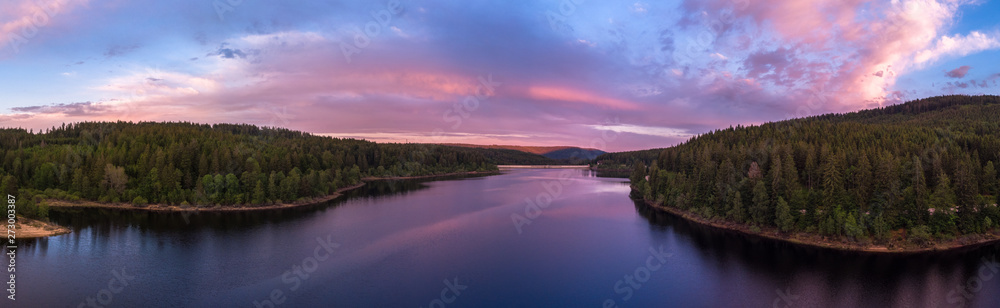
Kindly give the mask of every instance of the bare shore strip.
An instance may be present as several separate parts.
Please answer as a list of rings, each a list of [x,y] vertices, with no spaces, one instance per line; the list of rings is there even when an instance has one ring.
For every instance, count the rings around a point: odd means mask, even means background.
[[[139,207],[128,203],[105,203],[90,201],[79,201],[47,200],[49,207],[68,208],[102,208],[161,212],[217,212],[250,211],[284,209],[314,205],[330,201],[342,196],[345,192],[362,187],[366,182],[382,180],[398,180],[432,178],[452,176],[489,174],[495,174],[495,171],[482,172],[477,170],[470,172],[460,172],[420,176],[384,177],[367,177],[362,179],[361,183],[339,189],[330,195],[319,197],[302,199],[296,202],[264,205],[218,206],[205,207],[189,206],[183,207],[178,205],[154,204]],[[69,233],[70,229],[53,224],[25,218],[18,218],[32,221],[37,227],[25,231],[29,236],[19,234],[18,238],[27,238],[51,236]]]
[[[68,228],[51,223],[45,222],[24,217],[17,217],[17,221],[15,231],[15,235],[17,239],[23,239],[38,238],[64,234],[70,233],[72,231]]]
[[[497,166],[500,170],[517,169],[588,169],[591,167],[588,165],[499,165]]]
[[[996,231],[985,234],[968,235],[942,242],[934,242],[928,246],[916,246],[912,243],[891,243],[889,247],[881,245],[865,245],[828,239],[816,234],[798,233],[785,234],[772,227],[763,228],[758,232],[751,231],[749,225],[723,221],[709,220],[691,212],[657,204],[644,199],[645,204],[657,210],[669,213],[695,223],[712,227],[775,240],[782,241],[798,245],[831,249],[843,251],[861,252],[885,254],[908,254],[949,251],[986,245],[1000,241],[1000,234]],[[903,246],[895,246],[899,244]]]

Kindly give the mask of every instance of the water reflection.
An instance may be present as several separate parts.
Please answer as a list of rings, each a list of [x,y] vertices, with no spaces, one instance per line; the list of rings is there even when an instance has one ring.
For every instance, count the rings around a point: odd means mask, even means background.
[[[282,306],[309,307],[347,306],[370,307],[422,306],[441,291],[441,279],[457,277],[471,286],[453,306],[506,307],[598,306],[610,297],[624,307],[938,307],[964,305],[968,307],[1000,307],[1000,276],[984,265],[1000,253],[997,244],[954,252],[912,255],[885,255],[847,252],[794,245],[695,224],[630,200],[626,180],[605,178],[590,170],[517,170],[497,176],[373,182],[337,200],[319,205],[273,211],[181,213],[136,212],[105,209],[53,209],[53,219],[74,229],[71,234],[22,242],[18,273],[24,271],[23,296],[42,306],[76,306],[80,299],[96,294],[113,270],[128,270],[142,278],[136,289],[115,295],[114,306],[148,306],[150,300],[165,306],[203,307],[250,306],[276,288],[290,291],[280,277],[316,249],[316,237],[330,235],[340,246]],[[643,264],[649,249],[662,247],[674,255],[625,303],[614,284]],[[546,187],[566,174],[571,177],[554,200],[517,233],[511,214],[526,215],[527,199],[551,192]],[[973,291],[958,287],[973,282]]]
[[[656,233],[671,231],[688,239],[698,250],[699,256],[720,272],[720,276],[746,280],[747,286],[758,285],[763,281],[770,281],[777,289],[763,290],[763,296],[748,295],[760,302],[784,303],[779,291],[789,291],[796,296],[795,306],[882,307],[932,307],[962,305],[969,307],[997,307],[1000,284],[1000,274],[995,260],[1000,256],[1000,245],[991,245],[946,252],[911,254],[880,254],[857,252],[802,246],[701,225],[655,209],[639,201],[634,201],[636,211],[650,222],[650,231]],[[754,278],[734,277],[728,271],[734,268],[748,269]]]

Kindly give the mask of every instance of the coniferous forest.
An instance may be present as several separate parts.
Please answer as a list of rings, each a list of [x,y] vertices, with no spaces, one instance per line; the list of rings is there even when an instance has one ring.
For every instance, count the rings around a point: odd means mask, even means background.
[[[886,107],[844,114],[831,114],[751,126],[738,126],[706,133],[674,147],[654,151],[642,151],[618,153],[598,157],[597,161],[606,166],[633,165],[631,178],[634,197],[695,214],[706,220],[747,225],[752,230],[775,230],[783,234],[806,233],[854,243],[890,244],[904,242],[925,246],[935,241],[960,239],[965,235],[986,233],[1000,226],[997,166],[1000,159],[1000,96],[946,96],[923,99]]]
[[[9,194],[17,193],[21,201],[18,213],[27,217],[46,218],[48,211],[46,200],[122,202],[140,206],[153,203],[196,207],[221,206],[258,206],[329,195],[338,189],[357,184],[366,177],[420,176],[447,173],[496,170],[495,163],[487,159],[480,150],[421,144],[379,144],[360,140],[327,138],[279,128],[260,128],[252,125],[171,123],[87,122],[63,125],[41,132],[13,129],[0,129],[0,189]]]

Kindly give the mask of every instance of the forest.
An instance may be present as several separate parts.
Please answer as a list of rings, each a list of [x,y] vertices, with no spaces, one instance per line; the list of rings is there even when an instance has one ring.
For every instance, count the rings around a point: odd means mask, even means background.
[[[631,165],[632,197],[698,214],[705,219],[749,225],[752,230],[768,229],[786,233],[807,233],[854,243],[883,243],[902,242],[920,245],[993,230],[1000,226],[1000,210],[996,207],[1000,196],[996,165],[1000,160],[1000,96],[942,96],[912,101],[902,104],[844,114],[830,114],[763,124],[758,126],[736,126],[699,135],[679,145],[661,150],[607,154],[595,159],[604,166]]]
[[[379,144],[361,140],[328,138],[280,128],[262,128],[251,125],[133,122],[84,122],[53,127],[42,132],[20,129],[0,129],[0,188],[4,193],[19,195],[18,214],[34,218],[46,218],[48,211],[46,200],[91,201],[114,203],[122,202],[134,205],[165,204],[187,207],[232,206],[259,206],[328,195],[340,188],[357,184],[365,177],[419,176],[460,172],[496,170],[496,165],[481,150],[422,144]]]

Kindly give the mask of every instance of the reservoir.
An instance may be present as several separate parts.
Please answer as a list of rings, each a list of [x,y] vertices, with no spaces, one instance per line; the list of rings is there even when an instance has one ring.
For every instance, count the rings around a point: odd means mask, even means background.
[[[293,209],[245,212],[165,213],[99,209],[52,209],[52,220],[74,230],[69,234],[20,242],[17,258],[17,303],[25,307],[87,307],[88,300],[105,307],[248,307],[1000,307],[1000,245],[990,245],[950,252],[901,255],[844,252],[799,246],[701,226],[649,208],[630,199],[627,179],[599,177],[594,171],[575,169],[516,169],[492,176],[373,182],[325,204]]]

